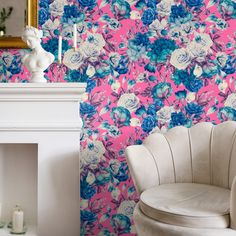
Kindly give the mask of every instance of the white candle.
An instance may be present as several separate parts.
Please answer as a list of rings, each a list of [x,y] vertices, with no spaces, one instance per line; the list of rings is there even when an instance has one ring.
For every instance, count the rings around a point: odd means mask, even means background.
[[[2,208],[2,204],[0,202],[0,221],[1,223],[1,218]]]
[[[19,210],[15,210],[13,213],[12,224],[12,229],[14,233],[19,233],[23,232],[23,228],[24,216],[24,212],[22,210],[18,209]]]
[[[58,62],[61,63],[62,57],[62,36],[59,36],[58,47]]]
[[[73,46],[76,50],[77,46],[77,26],[75,23],[73,26]]]

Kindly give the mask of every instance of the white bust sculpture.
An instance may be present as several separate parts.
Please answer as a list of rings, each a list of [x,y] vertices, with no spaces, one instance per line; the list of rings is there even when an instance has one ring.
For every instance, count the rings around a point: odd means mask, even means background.
[[[44,50],[41,45],[41,39],[43,35],[41,30],[38,30],[38,29],[31,26],[26,26],[26,27],[23,32],[22,36],[22,40],[32,49],[32,51],[24,56],[22,60],[24,65],[26,66],[31,73],[32,76],[29,82],[34,83],[42,83],[47,82],[46,78],[44,76],[44,72],[54,60],[54,55]]]

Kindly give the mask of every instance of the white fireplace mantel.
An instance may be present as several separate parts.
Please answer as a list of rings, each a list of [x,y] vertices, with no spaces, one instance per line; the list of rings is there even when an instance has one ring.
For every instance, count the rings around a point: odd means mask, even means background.
[[[73,83],[23,84],[9,83],[7,84],[0,84],[0,201],[2,204],[2,220],[9,222],[11,217],[11,208],[16,204],[20,204],[25,211],[25,215],[26,223],[30,229],[25,236],[77,236],[80,234],[79,175],[79,152],[80,134],[82,126],[82,122],[79,115],[79,103],[82,95],[85,91],[86,83]],[[0,236],[7,236],[8,229],[0,229]]]

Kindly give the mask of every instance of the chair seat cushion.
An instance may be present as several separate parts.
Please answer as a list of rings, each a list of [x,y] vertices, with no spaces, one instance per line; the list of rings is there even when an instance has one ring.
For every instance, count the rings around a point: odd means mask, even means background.
[[[164,184],[144,191],[140,197],[140,208],[145,215],[161,222],[174,225],[197,228],[227,228],[229,225],[230,193],[229,189],[203,184],[185,183],[176,183],[174,184]]]

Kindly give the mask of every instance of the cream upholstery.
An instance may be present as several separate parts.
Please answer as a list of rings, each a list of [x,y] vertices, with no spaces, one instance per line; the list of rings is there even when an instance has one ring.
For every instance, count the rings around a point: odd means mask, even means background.
[[[129,168],[137,190],[141,195],[141,201],[136,207],[134,215],[135,222],[139,235],[147,236],[152,235],[168,236],[171,235],[181,235],[185,236],[198,235],[219,235],[221,236],[232,235],[236,236],[236,180],[234,180],[236,173],[236,122],[230,121],[214,126],[210,123],[200,123],[188,129],[182,126],[173,128],[164,134],[160,133],[154,133],[149,135],[145,140],[142,145],[134,145],[127,148],[126,152]],[[199,196],[204,200],[210,202],[209,208],[202,209],[197,212],[196,208],[199,203],[195,197],[183,207],[173,210],[174,194],[169,201],[162,203],[171,195],[163,192],[162,199],[158,198],[164,190],[162,186],[172,183],[172,187],[178,189],[175,183],[189,183],[188,190],[194,192],[199,186],[221,192],[225,197],[218,199],[220,205],[217,209],[216,200],[212,202],[211,197],[220,195],[213,191],[211,196]],[[150,201],[151,191],[159,200]],[[217,217],[216,224],[212,224],[212,220],[208,217]],[[190,203],[196,206],[192,211],[187,207]],[[145,225],[152,225],[152,231],[146,229]],[[187,219],[183,220],[185,216],[182,211],[188,212]],[[227,206],[228,203],[230,215],[223,206]],[[198,222],[187,220],[195,218]],[[169,218],[165,214],[172,214]],[[159,217],[165,217],[165,222],[164,220]],[[207,214],[205,219],[203,214]],[[182,222],[181,224],[175,222]]]

